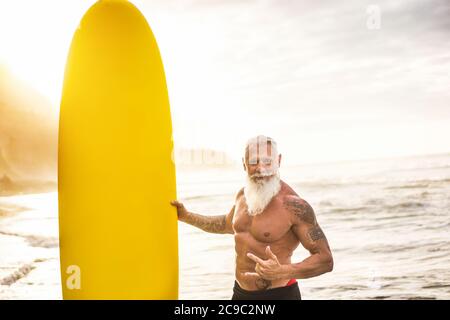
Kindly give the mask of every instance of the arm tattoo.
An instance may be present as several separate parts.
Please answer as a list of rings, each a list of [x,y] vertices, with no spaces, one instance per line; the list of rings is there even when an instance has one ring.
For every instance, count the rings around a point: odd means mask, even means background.
[[[309,237],[313,242],[317,241],[321,239],[326,239],[325,235],[322,230],[318,224],[315,216],[314,211],[310,205],[305,201],[301,199],[297,198],[298,199],[288,199],[284,201],[284,206],[293,213],[294,213],[296,217],[302,221],[312,225],[308,232]]]
[[[192,214],[189,223],[190,224],[199,228],[207,232],[214,233],[224,233],[226,228],[226,215],[212,216],[205,216],[194,214]]]
[[[264,290],[268,289],[272,284],[273,283],[269,280],[267,280],[262,278],[258,278],[255,282],[256,285],[258,289]]]
[[[308,234],[312,241],[315,241],[326,238],[323,232],[319,226],[317,225],[316,225],[309,230]]]
[[[314,211],[310,205],[305,201],[300,199],[288,199],[284,201],[284,205],[286,209],[287,209],[296,215],[299,219],[308,223],[313,224],[316,222]]]

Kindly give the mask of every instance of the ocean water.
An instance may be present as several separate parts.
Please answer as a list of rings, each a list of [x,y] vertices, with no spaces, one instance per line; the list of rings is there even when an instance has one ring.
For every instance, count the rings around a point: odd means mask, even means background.
[[[281,177],[312,205],[333,251],[335,266],[333,272],[313,278],[298,280],[303,299],[450,299],[450,154],[443,155],[309,165],[281,168]],[[0,299],[61,299],[59,272],[57,208],[57,192],[0,197]],[[234,244],[232,235],[209,234],[188,225],[179,223],[180,275],[180,299],[230,299],[234,278]],[[224,214],[232,207],[235,194],[243,184],[244,172],[237,168],[181,171],[177,173],[179,199],[193,212],[209,215]],[[293,255],[293,262],[301,261],[309,255],[300,245]]]

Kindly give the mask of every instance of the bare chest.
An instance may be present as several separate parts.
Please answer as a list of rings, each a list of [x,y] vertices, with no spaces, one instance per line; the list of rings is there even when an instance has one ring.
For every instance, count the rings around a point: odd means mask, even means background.
[[[284,207],[275,199],[273,199],[262,213],[254,216],[249,216],[247,206],[244,199],[243,197],[237,201],[232,223],[235,234],[248,232],[258,241],[270,243],[282,239],[289,231],[290,233],[291,224],[288,213],[286,212]]]

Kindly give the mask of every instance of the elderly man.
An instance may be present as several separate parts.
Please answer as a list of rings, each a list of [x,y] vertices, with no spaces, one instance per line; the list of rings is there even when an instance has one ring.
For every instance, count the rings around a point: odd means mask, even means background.
[[[212,216],[207,216],[189,212],[181,202],[173,201],[172,205],[176,206],[179,220],[199,228],[207,232],[234,235],[236,256],[235,279],[232,300],[264,300],[268,299],[279,300],[301,300],[297,279],[311,278],[333,270],[333,258],[325,235],[318,223],[312,207],[303,199],[286,183],[280,179],[279,170],[281,159],[275,140],[265,136],[258,136],[247,141],[243,163],[247,177],[245,187],[238,192],[233,206],[228,214]],[[299,244],[310,252],[310,256],[299,263],[291,263],[291,256]]]

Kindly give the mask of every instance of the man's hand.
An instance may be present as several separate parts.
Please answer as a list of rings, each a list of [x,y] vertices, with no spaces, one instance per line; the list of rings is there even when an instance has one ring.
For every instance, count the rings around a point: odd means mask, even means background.
[[[172,201],[171,200],[171,205],[175,207],[176,207],[177,211],[178,219],[181,221],[185,221],[189,214],[189,213],[182,203],[176,200]]]
[[[246,272],[245,275],[250,276],[254,276],[258,275],[262,278],[266,280],[276,280],[286,278],[285,266],[280,264],[275,254],[271,250],[268,245],[265,252],[270,259],[264,260],[251,253],[247,253],[248,257],[255,262],[256,262],[255,273],[251,272]]]

